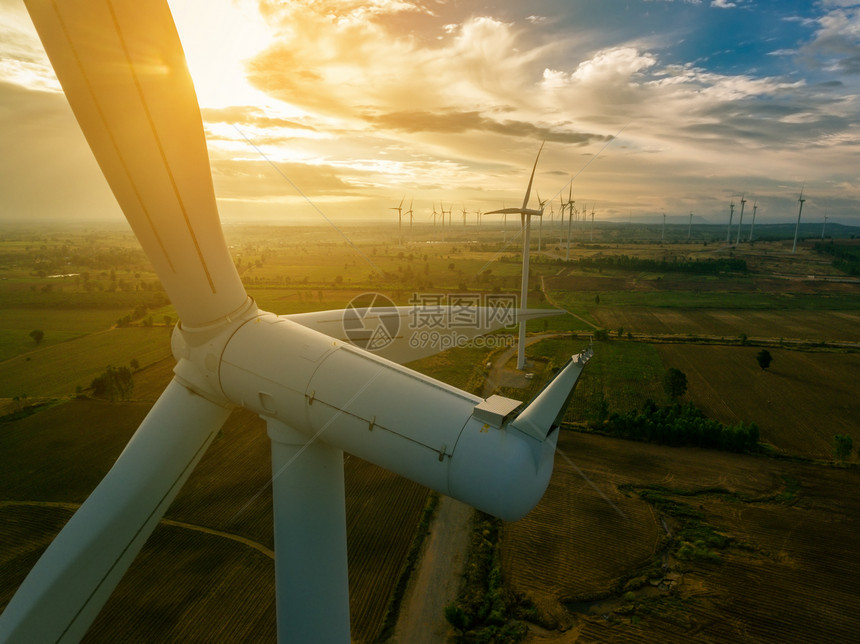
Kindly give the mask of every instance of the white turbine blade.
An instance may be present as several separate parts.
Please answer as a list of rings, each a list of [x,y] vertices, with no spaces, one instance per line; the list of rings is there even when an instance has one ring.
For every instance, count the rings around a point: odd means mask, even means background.
[[[466,346],[477,337],[514,325],[520,320],[528,320],[559,315],[565,311],[553,309],[535,309],[502,311],[487,307],[453,307],[447,306],[413,306],[362,308],[311,312],[281,316],[289,320],[338,340],[351,343],[398,364],[404,364],[452,348]],[[497,340],[487,338],[485,345]]]
[[[486,212],[485,215],[494,214],[520,214],[522,209],[518,208],[510,207],[512,208],[505,208]]]
[[[522,206],[523,211],[527,208],[536,168],[544,143],[542,142],[537,155],[535,161],[532,172],[530,176],[529,182],[527,188]]]
[[[513,421],[512,426],[521,431],[540,440],[545,439],[549,431],[558,426],[573,394],[574,388],[585,365],[592,355],[590,351],[571,358],[559,373]]]
[[[166,1],[115,0],[107,3],[101,0],[26,0],[27,8],[76,117],[99,164],[128,221],[155,268],[183,323],[197,327],[223,318],[242,306],[247,297],[225,244],[217,212],[201,116],[179,39]]]
[[[0,616],[0,641],[7,643],[55,642],[78,642],[82,637],[226,419],[230,409],[198,396],[174,380],[155,404],[110,471],[50,545]]]

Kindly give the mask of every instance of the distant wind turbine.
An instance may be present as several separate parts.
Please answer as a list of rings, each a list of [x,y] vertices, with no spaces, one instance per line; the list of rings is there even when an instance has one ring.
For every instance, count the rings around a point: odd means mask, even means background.
[[[528,184],[521,208],[504,208],[499,210],[491,211],[485,214],[520,214],[523,233],[523,260],[520,305],[520,309],[523,313],[527,308],[528,283],[530,228],[531,216],[543,217],[543,210],[528,209],[528,202],[538,161],[544,144],[542,143],[538,152]],[[522,371],[525,367],[525,358],[524,354],[526,327],[522,318],[519,324],[517,368]]]
[[[594,221],[595,212],[594,208],[596,204],[596,201],[592,203],[591,217],[590,240],[593,243]]]
[[[392,207],[388,209],[397,210],[398,214],[398,241],[402,246],[402,209],[403,203],[405,199],[405,194],[400,203],[397,207]]]
[[[735,245],[739,244],[743,217],[745,203],[747,202],[743,193],[740,201],[741,205],[738,228],[737,233]]]
[[[735,206],[732,200],[730,207],[730,214],[728,226],[727,231],[726,244],[730,243],[731,231],[733,216]]]
[[[661,239],[661,244],[665,243],[665,233],[666,219],[666,215],[664,212],[662,216],[663,218],[662,228]]]
[[[805,200],[803,197],[803,186],[798,199],[799,206],[793,245],[792,254],[795,254],[796,250],[799,229],[799,225],[801,217],[802,210]]]
[[[408,216],[409,214],[410,234],[410,238],[412,237],[413,231],[413,200],[411,200],[409,209],[407,212]]]
[[[828,219],[827,215],[825,210],[824,218],[821,235],[821,239],[824,239],[825,235],[826,224]]]
[[[757,202],[754,202],[753,211],[753,218],[751,223],[751,227],[749,237],[749,242],[753,242],[753,234],[754,228],[757,209]]]
[[[570,261],[570,253],[571,231],[571,223],[575,208],[575,202],[572,198],[572,183],[569,192],[569,198],[567,203],[568,207],[568,219],[567,238],[567,242],[566,261]]]
[[[691,229],[693,217],[693,213],[691,211],[689,219],[688,232],[688,236],[687,241],[689,242],[691,239]]]

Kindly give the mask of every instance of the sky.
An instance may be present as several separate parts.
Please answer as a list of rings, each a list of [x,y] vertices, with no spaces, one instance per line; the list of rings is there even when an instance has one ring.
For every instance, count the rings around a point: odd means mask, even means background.
[[[572,193],[578,208],[594,209],[596,221],[679,222],[726,223],[731,202],[757,206],[757,224],[795,221],[800,189],[804,191],[803,221],[860,225],[860,5],[850,0],[493,0],[170,0],[202,110],[219,209],[224,220],[288,224],[397,219],[393,206],[413,204],[415,222],[431,223],[433,207],[469,213],[520,204],[536,153],[544,140],[531,207],[540,195],[557,214],[560,198]],[[122,219],[62,94],[21,0],[0,0],[0,220]]]

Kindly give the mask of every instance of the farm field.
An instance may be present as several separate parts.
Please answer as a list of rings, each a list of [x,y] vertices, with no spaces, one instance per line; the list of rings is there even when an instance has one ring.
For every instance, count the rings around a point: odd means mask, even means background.
[[[817,342],[860,342],[860,311],[835,311],[817,312],[789,310],[781,311],[659,309],[647,308],[607,308],[591,312],[595,319],[602,327],[612,330],[622,328],[635,334],[713,336],[734,340],[744,334],[752,338],[763,338],[773,342],[786,338]]]
[[[859,444],[858,352],[798,352],[779,347],[779,339],[860,343],[860,285],[827,281],[839,272],[806,247],[792,258],[782,241],[743,252],[751,273],[737,276],[581,269],[560,264],[558,248],[533,256],[530,305],[559,304],[574,314],[532,321],[528,331],[565,334],[529,347],[535,375],[526,388],[502,392],[523,401],[539,391],[544,376],[589,342],[581,333],[605,327],[612,339],[595,342],[596,354],[584,373],[565,420],[582,424],[641,407],[647,399],[668,403],[660,382],[666,367],[678,367],[688,375],[688,399],[721,422],[757,422],[764,441],[786,455],[819,460],[818,465],[692,449],[668,448],[564,431],[548,495],[526,519],[502,529],[502,571],[508,587],[533,599],[540,617],[531,627],[531,641],[846,641],[860,625],[848,600],[857,596],[857,456],[844,468],[830,467],[833,433],[848,433]],[[0,544],[0,606],[4,605],[51,538],[96,485],[173,373],[165,315],[176,321],[171,306],[148,307],[154,327],[137,318],[127,327],[111,329],[116,320],[157,299],[158,286],[128,232],[56,234],[46,230],[31,241],[0,239],[0,356],[0,397],[56,398],[58,403],[22,420],[0,423]],[[87,641],[137,641],[273,640],[274,631],[269,443],[261,420],[237,411],[216,439],[89,634]],[[375,290],[404,305],[417,293],[518,292],[519,260],[513,225],[507,241],[480,241],[471,229],[426,243],[407,239],[403,246],[374,226],[348,231],[357,248],[333,239],[331,229],[227,226],[228,243],[248,291],[262,308],[282,314],[344,307],[357,294]],[[427,497],[427,490],[348,455],[345,459],[353,640],[375,641]],[[410,366],[447,382],[478,392],[494,352],[472,347],[433,356]],[[602,244],[577,245],[573,258],[625,254],[653,258],[721,258],[720,244]],[[110,364],[125,365],[135,358],[141,365],[130,400],[118,403],[70,398]],[[729,545],[684,558],[680,508],[689,508],[698,523],[730,539]],[[770,341],[773,365],[763,373],[754,361],[758,348],[738,346],[741,334]],[[727,346],[658,343],[660,335],[724,338]],[[89,280],[48,276],[55,271],[89,273]],[[27,335],[35,327],[46,331],[40,344]]]
[[[805,352],[771,349],[773,361],[767,371],[760,370],[755,357],[758,349],[750,347],[700,346],[661,344],[656,346],[667,368],[676,367],[688,376],[688,398],[709,416],[727,424],[741,422],[756,422],[760,426],[762,440],[771,444],[781,453],[815,459],[828,459],[832,456],[833,434],[849,434],[860,441],[860,399],[856,387],[860,379],[860,353]]]
[[[504,524],[502,536],[502,572],[512,590],[534,601],[541,625],[531,624],[528,642],[600,641],[722,642],[847,641],[855,639],[860,620],[854,607],[860,588],[860,564],[855,556],[860,544],[860,477],[856,469],[843,469],[695,449],[662,447],[572,432],[562,432],[558,450],[567,457],[558,459],[548,493],[533,512],[517,523]],[[684,549],[688,517],[693,517],[699,535],[720,535],[695,555]],[[650,498],[639,494],[651,488]]]
[[[169,335],[171,328],[162,327],[130,327],[90,334],[67,342],[34,350],[4,361],[0,370],[0,398],[9,398],[24,394],[29,397],[62,397],[75,395],[77,386],[88,387],[92,379],[101,373],[108,365],[119,366],[127,365],[131,359],[136,359],[142,366],[170,357]]]

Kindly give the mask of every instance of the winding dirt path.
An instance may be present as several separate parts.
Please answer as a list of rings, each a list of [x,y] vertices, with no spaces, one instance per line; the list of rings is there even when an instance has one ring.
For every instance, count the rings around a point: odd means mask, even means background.
[[[163,524],[195,531],[227,539],[239,543],[256,550],[271,559],[274,559],[274,552],[270,549],[255,541],[233,534],[185,522],[162,518],[159,523]],[[0,508],[14,506],[52,507],[65,509],[74,512],[80,508],[80,504],[75,503],[57,502],[23,501],[4,501],[0,503]]]

